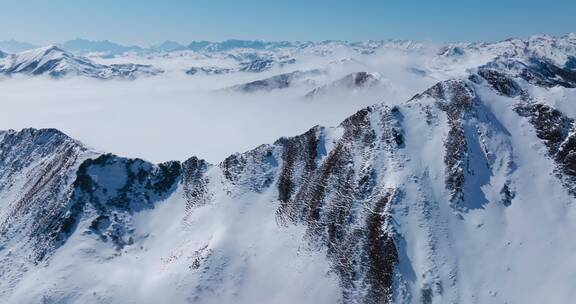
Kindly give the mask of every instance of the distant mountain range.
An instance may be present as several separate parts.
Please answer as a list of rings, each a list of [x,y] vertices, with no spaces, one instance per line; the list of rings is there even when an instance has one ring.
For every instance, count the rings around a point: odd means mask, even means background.
[[[129,64],[114,64],[108,65],[98,64],[86,58],[74,55],[56,46],[50,46],[26,51],[15,54],[0,54],[0,75],[9,76],[23,75],[34,76],[44,75],[56,78],[60,78],[70,76],[81,76],[102,79],[134,79],[140,76],[149,75],[156,75],[163,72],[149,65]]]
[[[356,42],[334,41],[312,42],[276,42],[241,40],[228,40],[221,42],[195,41],[186,46],[170,40],[152,47],[126,46],[105,40],[93,41],[82,39],[71,40],[61,44],[37,48],[33,45],[12,40],[0,42],[0,75],[8,77],[19,75],[45,75],[55,78],[78,76],[103,79],[135,79],[142,76],[150,76],[162,73],[163,69],[152,66],[166,58],[177,58],[183,65],[189,60],[191,65],[182,67],[176,72],[191,75],[219,75],[242,72],[257,74],[264,72],[277,74],[247,82],[241,91],[267,91],[289,86],[308,70],[348,64],[357,65],[352,73],[365,72],[370,84],[360,87],[369,88],[379,81],[370,67],[364,65],[359,59],[373,54],[379,50],[393,50],[405,53],[416,52],[429,58],[423,66],[411,66],[411,71],[424,77],[456,68],[462,72],[483,64],[498,65],[498,69],[505,69],[518,74],[524,73],[537,64],[541,73],[556,66],[562,68],[576,67],[576,34],[569,34],[561,37],[535,36],[525,40],[513,39],[490,43],[457,43],[434,48],[409,41],[378,41]],[[360,74],[331,83],[319,83],[316,90],[310,92],[308,96],[317,95],[322,91],[334,91],[335,87],[351,88],[347,83],[364,78]],[[297,64],[301,57],[327,58],[340,53],[350,56],[309,68],[302,68]],[[198,58],[212,60],[208,65],[198,65]],[[220,67],[217,63],[225,61],[226,65]],[[130,61],[143,63],[125,63]]]
[[[97,41],[77,38],[61,43],[55,43],[53,44],[74,53],[82,55],[93,54],[98,54],[104,56],[111,56],[129,53],[143,54],[159,52],[163,52],[182,51],[187,50],[202,53],[214,53],[230,51],[235,49],[266,50],[274,50],[285,48],[301,49],[320,46],[345,46],[358,49],[364,52],[369,52],[382,47],[415,48],[421,47],[421,44],[416,43],[409,41],[389,40],[375,41],[357,42],[335,41],[331,40],[320,42],[298,42],[282,41],[278,42],[254,40],[226,40],[221,42],[199,41],[194,41],[186,45],[171,41],[166,41],[162,43],[148,47],[136,46],[127,46],[106,40]],[[38,48],[38,45],[12,40],[0,41],[0,50],[11,53],[23,51]]]

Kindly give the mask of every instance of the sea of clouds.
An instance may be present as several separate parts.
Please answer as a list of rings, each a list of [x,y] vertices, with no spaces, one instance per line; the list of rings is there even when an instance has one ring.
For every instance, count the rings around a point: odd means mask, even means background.
[[[168,56],[128,56],[110,59],[95,59],[103,63],[132,62],[150,64],[166,70],[161,75],[129,81],[105,81],[74,77],[56,80],[43,77],[17,77],[0,80],[0,129],[45,128],[56,128],[96,150],[131,157],[138,157],[154,162],[186,159],[194,155],[216,164],[232,153],[245,151],[265,143],[271,143],[280,137],[297,135],[316,125],[334,126],[363,107],[380,102],[395,103],[403,102],[437,81],[439,76],[414,71],[426,65],[430,58],[424,52],[382,51],[369,55],[361,55],[348,50],[322,56],[307,55],[296,58],[298,63],[260,73],[234,73],[223,75],[186,75],[185,70],[193,66],[233,66],[232,59],[202,58],[188,54],[172,54]],[[315,85],[302,85],[292,88],[267,92],[247,93],[221,90],[228,87],[296,70],[307,70],[316,68],[329,69]],[[383,76],[383,84],[368,90],[353,91],[339,90],[314,99],[304,99],[304,95],[316,86],[329,83],[350,73],[359,71],[376,72]]]

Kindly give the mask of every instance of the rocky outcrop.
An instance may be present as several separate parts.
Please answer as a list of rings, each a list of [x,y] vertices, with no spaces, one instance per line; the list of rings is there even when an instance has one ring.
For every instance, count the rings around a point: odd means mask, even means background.
[[[492,88],[499,93],[505,96],[509,97],[526,96],[527,93],[524,91],[516,81],[504,74],[496,70],[487,68],[480,68],[478,71],[478,75],[487,81]],[[474,76],[470,77],[472,81],[478,82]]]
[[[576,87],[576,71],[570,69],[565,67],[560,67],[553,62],[544,58],[538,57],[530,57],[525,60],[507,57],[499,57],[479,69],[481,70],[486,69],[497,70],[513,77],[522,79],[529,83],[537,86],[546,87],[560,86],[568,88],[572,88]]]
[[[85,160],[78,170],[71,205],[71,210],[62,221],[69,227],[64,233],[68,233],[82,220],[91,221],[90,231],[99,236],[102,241],[110,241],[119,249],[134,242],[131,237],[132,230],[131,215],[142,210],[154,208],[156,202],[164,200],[174,192],[181,179],[182,167],[179,162],[171,162],[154,165],[139,159],[128,159],[106,154],[94,159]]]
[[[208,187],[210,180],[206,175],[207,171],[210,167],[210,164],[203,160],[196,157],[192,157],[182,163],[182,181],[184,193],[187,203],[186,211],[192,211],[194,207],[205,205],[210,202],[211,196]]]
[[[563,180],[565,185],[575,197],[576,195],[576,140],[574,120],[553,107],[534,102],[532,103],[526,103],[518,104],[515,109],[520,116],[526,117],[535,129],[537,137],[541,139],[547,148],[549,156],[556,162],[558,174]]]

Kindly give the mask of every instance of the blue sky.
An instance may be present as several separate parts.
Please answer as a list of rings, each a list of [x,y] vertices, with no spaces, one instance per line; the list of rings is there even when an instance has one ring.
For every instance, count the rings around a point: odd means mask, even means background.
[[[171,39],[184,43],[194,40],[254,39],[277,40],[322,40],[331,39],[354,40],[381,39],[406,39],[442,42],[459,41],[496,40],[512,37],[524,37],[534,34],[547,34],[558,35],[576,31],[576,0],[549,0],[545,1],[523,0],[459,0],[411,0],[358,0],[354,1],[304,0],[277,1],[251,0],[155,0],[0,0],[0,40],[11,39],[40,43],[58,42],[79,37],[97,40],[107,39],[121,43],[147,45]]]

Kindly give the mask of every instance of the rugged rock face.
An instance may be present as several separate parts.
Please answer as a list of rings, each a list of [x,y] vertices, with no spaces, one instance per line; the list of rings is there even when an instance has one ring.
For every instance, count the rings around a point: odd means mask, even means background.
[[[523,61],[513,58],[503,57],[505,58],[498,58],[488,64],[484,67],[506,72],[513,77],[521,78],[530,83],[539,86],[546,87],[561,86],[569,88],[573,88],[576,87],[576,72],[568,68],[559,66],[549,60],[537,57],[530,57]]]
[[[59,221],[69,206],[69,198],[72,192],[73,174],[83,160],[90,154],[82,145],[56,130],[51,129],[43,130],[25,129],[19,132],[9,131],[3,134],[0,146],[0,177],[1,181],[0,188],[3,203],[0,224],[3,242],[9,242],[16,238],[18,233],[28,237],[33,251],[28,253],[33,260],[40,260],[58,243],[58,232],[52,229],[56,226],[63,225]]]
[[[71,211],[64,220],[71,227],[75,227],[80,219],[88,214],[91,221],[90,231],[98,236],[104,241],[111,241],[118,249],[122,249],[125,245],[133,243],[130,219],[131,215],[142,210],[154,208],[154,203],[165,199],[173,192],[181,177],[181,164],[177,162],[162,163],[156,166],[138,159],[127,159],[108,154],[94,159],[89,159],[82,163],[77,172]]]
[[[371,166],[372,162],[381,157],[381,153],[390,152],[403,145],[398,124],[398,109],[376,107],[362,110],[342,123],[339,128],[341,136],[333,138],[332,130],[316,127],[297,137],[280,139],[273,146],[262,146],[250,152],[229,157],[221,164],[226,180],[233,186],[260,192],[269,187],[275,186],[280,204],[277,211],[278,222],[282,224],[306,224],[308,242],[314,247],[326,248],[334,270],[340,277],[346,301],[369,303],[382,303],[391,301],[394,270],[399,257],[389,226],[388,204],[396,197],[395,189],[383,188],[378,178],[378,169]],[[364,155],[356,161],[354,155]],[[358,295],[361,290],[363,295]]]
[[[446,113],[449,130],[446,138],[444,144],[445,149],[444,160],[446,167],[446,187],[451,193],[451,200],[454,202],[464,202],[464,188],[465,176],[468,169],[469,162],[468,158],[470,153],[465,132],[464,121],[471,115],[476,97],[472,88],[465,81],[448,81],[437,84],[423,93],[414,97],[413,100],[417,100],[423,98],[431,98],[435,100],[438,108]]]
[[[516,81],[502,73],[492,69],[486,68],[480,68],[478,71],[478,75],[485,79],[489,83],[492,88],[501,94],[505,96],[511,97],[515,97],[526,94],[519,85]],[[476,75],[473,75],[471,80],[477,82],[479,81],[475,77]]]
[[[568,117],[560,111],[549,106],[537,103],[518,104],[516,110],[519,115],[527,118],[534,127],[537,135],[543,141],[547,148],[549,156],[554,159],[557,165],[558,174],[564,181],[565,186],[569,189],[572,194],[576,196],[576,166],[575,149],[574,120]]]
[[[210,166],[206,161],[193,157],[184,162],[182,165],[182,182],[185,196],[188,203],[187,206],[187,210],[190,211],[195,207],[209,203],[211,197],[208,189],[208,185],[210,181],[206,174]]]
[[[27,268],[18,260],[26,260],[33,264],[43,259],[62,243],[59,232],[67,226],[62,220],[70,205],[70,197],[73,191],[74,173],[82,161],[91,154],[82,145],[56,130],[51,129],[43,130],[25,129],[19,132],[9,131],[0,134],[0,199],[2,203],[0,211],[0,257],[1,261],[0,272],[3,278],[0,282],[0,296],[9,293]]]

